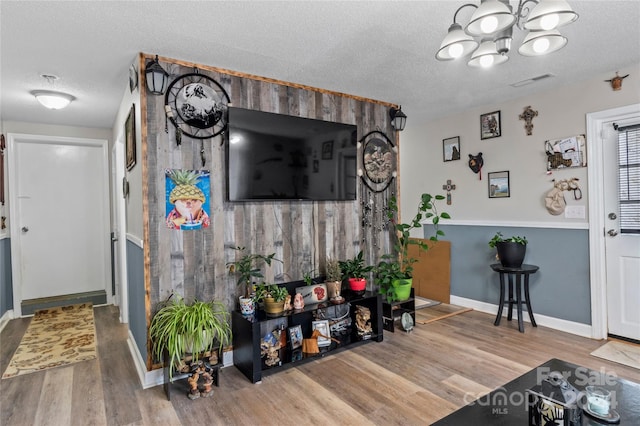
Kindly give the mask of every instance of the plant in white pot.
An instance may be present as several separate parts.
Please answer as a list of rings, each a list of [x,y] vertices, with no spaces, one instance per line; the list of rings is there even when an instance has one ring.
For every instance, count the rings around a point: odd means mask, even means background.
[[[489,247],[497,249],[497,256],[503,266],[517,268],[521,267],[526,253],[527,241],[526,237],[516,236],[506,237],[505,238],[501,232],[497,232],[488,243]]]
[[[275,258],[275,252],[268,255],[250,253],[246,253],[245,247],[234,247],[239,252],[244,254],[237,260],[226,264],[229,269],[229,273],[238,275],[237,286],[244,286],[243,293],[239,299],[241,311],[244,315],[249,315],[253,314],[255,308],[254,304],[254,300],[251,295],[253,291],[253,283],[254,279],[263,279],[262,267],[265,265],[271,266],[272,261],[281,261]]]
[[[409,256],[408,250],[411,243],[417,245],[424,251],[428,250],[428,246],[424,241],[410,238],[410,232],[414,229],[423,229],[422,221],[429,218],[435,232],[428,240],[438,241],[438,237],[444,236],[444,232],[438,228],[441,219],[449,219],[450,215],[445,212],[439,213],[436,206],[436,200],[444,200],[445,196],[425,193],[421,195],[416,214],[409,223],[396,223],[395,221],[398,210],[397,201],[395,197],[390,198],[387,215],[391,222],[395,224],[396,240],[394,247],[395,253],[383,255],[375,270],[375,278],[381,294],[385,295],[388,301],[400,301],[408,299],[411,291],[413,274],[413,264],[418,260]]]
[[[173,371],[179,365],[186,354],[192,354],[194,361],[198,360],[200,354],[217,349],[218,354],[223,347],[230,344],[232,334],[229,313],[223,303],[215,300],[207,301],[195,301],[188,303],[181,297],[172,295],[167,301],[161,303],[151,322],[149,332],[153,346],[152,353],[156,360],[163,360],[166,351],[170,368],[170,377],[172,377]]]

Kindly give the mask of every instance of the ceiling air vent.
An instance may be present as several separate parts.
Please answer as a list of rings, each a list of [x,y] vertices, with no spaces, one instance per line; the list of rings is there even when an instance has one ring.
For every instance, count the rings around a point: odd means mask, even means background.
[[[511,84],[512,87],[520,87],[545,79],[555,76],[553,74],[547,73],[549,74],[545,74],[538,76],[534,77]]]

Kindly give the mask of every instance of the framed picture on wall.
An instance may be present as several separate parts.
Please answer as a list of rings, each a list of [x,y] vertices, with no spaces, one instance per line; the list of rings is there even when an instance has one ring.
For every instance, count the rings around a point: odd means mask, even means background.
[[[510,197],[510,192],[509,171],[503,171],[499,172],[492,172],[488,173],[489,198],[505,198]]]
[[[501,120],[500,111],[496,111],[480,115],[481,129],[481,138],[482,140],[501,136]]]
[[[460,136],[448,138],[443,140],[443,160],[444,162],[456,160],[460,160]]]
[[[130,111],[125,123],[125,138],[126,160],[126,169],[129,171],[135,166],[136,162],[135,119],[135,104],[133,104]]]

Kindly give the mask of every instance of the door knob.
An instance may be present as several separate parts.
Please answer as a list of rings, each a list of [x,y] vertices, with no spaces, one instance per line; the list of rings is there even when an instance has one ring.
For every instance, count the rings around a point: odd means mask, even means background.
[[[613,212],[608,214],[608,218],[611,220],[613,220],[617,219],[617,215]]]
[[[618,232],[613,229],[611,229],[607,231],[607,234],[612,237],[616,237],[614,236],[618,235]]]
[[[21,230],[23,233],[27,233],[29,230],[29,228],[25,226],[21,228]]]

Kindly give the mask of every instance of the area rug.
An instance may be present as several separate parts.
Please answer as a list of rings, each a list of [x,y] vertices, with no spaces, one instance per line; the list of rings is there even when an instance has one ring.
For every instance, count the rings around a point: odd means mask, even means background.
[[[19,345],[2,377],[4,379],[66,365],[96,358],[96,343],[93,307],[91,303],[84,303],[75,305],[45,309],[36,311]]]
[[[614,341],[610,341],[592,352],[591,355],[597,357],[628,366],[633,368],[640,369],[640,345],[629,343],[625,343]]]

